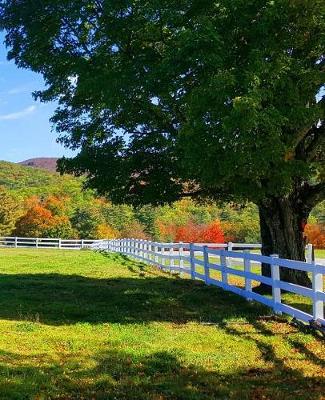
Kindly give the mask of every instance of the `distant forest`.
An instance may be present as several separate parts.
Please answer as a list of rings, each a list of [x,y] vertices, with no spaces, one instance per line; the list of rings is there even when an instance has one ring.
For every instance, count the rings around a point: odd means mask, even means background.
[[[83,188],[83,179],[67,175],[61,176],[54,172],[6,162],[0,162],[0,236],[14,235],[32,237],[91,238],[106,238],[131,237],[167,241],[223,242],[228,241],[252,243],[260,242],[259,220],[257,207],[250,203],[244,205],[232,204],[198,203],[188,198],[171,204],[158,207],[146,206],[137,208],[127,205],[114,205],[108,200],[98,196],[91,190]],[[306,227],[307,240],[319,248],[325,248],[325,201],[314,209]]]

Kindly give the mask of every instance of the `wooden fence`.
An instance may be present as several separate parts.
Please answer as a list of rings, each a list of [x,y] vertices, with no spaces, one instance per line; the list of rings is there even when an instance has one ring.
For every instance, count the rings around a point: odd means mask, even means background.
[[[0,247],[13,248],[37,248],[48,249],[53,248],[73,250],[79,250],[85,248],[90,248],[91,246],[101,242],[100,240],[77,240],[69,239],[69,240],[57,238],[33,238],[11,237],[0,237]]]
[[[252,253],[251,250],[257,249],[261,245],[235,244],[200,244],[178,243],[162,243],[133,239],[123,239],[119,240],[104,240],[93,244],[91,248],[113,252],[117,252],[156,266],[163,270],[204,281],[207,285],[214,285],[239,295],[250,301],[254,300],[269,306],[278,314],[285,313],[305,322],[316,321],[320,324],[325,326],[324,313],[324,306],[325,296],[323,282],[323,277],[325,273],[325,267],[311,262],[304,262],[282,259],[275,255],[268,257]],[[312,287],[308,288],[281,280],[280,275],[281,268],[289,268],[294,270],[305,271],[309,274],[312,282]],[[294,306],[283,303],[281,290],[309,298],[312,309],[310,313],[306,311],[304,304],[300,308],[298,303]],[[267,284],[272,288],[272,296],[265,296],[252,292],[254,282]],[[262,276],[260,267],[262,263],[270,264],[271,277]],[[235,285],[230,278],[234,276],[243,282]],[[296,301],[299,303],[299,296]]]

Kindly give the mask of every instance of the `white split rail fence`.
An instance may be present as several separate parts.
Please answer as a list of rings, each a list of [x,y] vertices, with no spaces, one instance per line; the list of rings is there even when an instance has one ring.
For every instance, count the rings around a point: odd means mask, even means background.
[[[79,250],[85,248],[91,248],[91,246],[101,242],[101,240],[83,240],[52,238],[34,238],[12,237],[0,237],[0,247],[5,248],[34,248],[47,249],[54,248],[72,250]]]
[[[221,243],[192,244],[188,243],[161,243],[135,239],[93,240],[69,240],[57,238],[40,238],[0,237],[0,248],[24,248],[80,250],[86,248],[94,250],[103,250],[111,252],[117,252],[156,266],[166,271],[188,275],[192,279],[202,280],[209,285],[214,285],[242,296],[248,300],[254,300],[262,303],[272,308],[277,313],[285,313],[306,322],[316,321],[325,326],[324,309],[325,295],[324,291],[323,278],[325,274],[325,266],[316,264],[313,260],[313,252],[312,245],[306,245],[306,256],[307,262],[302,262],[282,259],[275,255],[268,257],[250,252],[261,248],[261,244]],[[310,275],[312,282],[312,289],[280,280],[280,268],[289,268],[306,272]],[[281,297],[281,290],[286,291],[310,298],[313,306],[312,314],[283,303]],[[272,287],[272,298],[252,292],[252,286],[253,281],[261,282]],[[262,263],[270,264],[271,276],[267,277],[253,271],[255,267]],[[244,287],[239,287],[228,282],[230,274],[244,279]]]
[[[161,243],[135,239],[119,239],[117,240],[103,240],[90,246],[94,249],[120,253],[134,258],[148,264],[155,265],[163,270],[188,276],[192,279],[202,280],[209,285],[214,285],[243,297],[248,300],[254,300],[272,308],[278,314],[284,313],[304,322],[316,321],[325,327],[324,310],[325,295],[324,291],[323,278],[325,274],[325,266],[318,265],[311,261],[311,246],[307,246],[307,262],[303,262],[279,258],[277,254],[269,257],[249,252],[260,247],[260,245],[250,244],[201,244],[179,243]],[[308,288],[281,280],[279,271],[285,268],[307,272],[311,276],[312,287]],[[312,313],[308,313],[302,310],[282,302],[281,290],[307,297],[312,301]],[[253,292],[253,281],[263,283],[272,287],[272,296],[270,297]],[[254,271],[256,265],[260,265],[263,263],[270,264],[271,276],[267,277],[258,272]],[[242,287],[230,283],[229,279],[231,275],[242,278],[245,282]]]

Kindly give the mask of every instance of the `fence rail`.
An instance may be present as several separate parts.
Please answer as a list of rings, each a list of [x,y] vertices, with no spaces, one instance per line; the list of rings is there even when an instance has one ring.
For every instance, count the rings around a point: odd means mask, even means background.
[[[250,300],[254,300],[270,307],[277,313],[285,313],[305,322],[316,321],[325,327],[324,310],[325,295],[324,291],[323,278],[325,274],[325,267],[311,262],[301,262],[279,258],[277,254],[268,257],[257,254],[250,253],[251,250],[258,249],[260,245],[252,245],[231,243],[231,245],[221,244],[160,243],[134,239],[121,239],[119,240],[103,240],[93,244],[90,248],[112,252],[117,252],[134,258],[146,263],[154,265],[163,270],[188,276],[192,279],[202,280],[209,285],[214,285]],[[281,280],[279,271],[286,268],[307,272],[311,276],[312,287],[308,288]],[[312,313],[283,303],[281,290],[310,298],[312,306]],[[272,289],[272,296],[266,296],[253,292],[253,281],[255,281],[269,285]],[[262,275],[259,267],[262,263],[269,264],[271,276],[267,277]],[[243,279],[243,285],[233,284],[229,278],[233,276]]]
[[[85,248],[91,248],[91,246],[101,242],[100,240],[80,240],[53,238],[33,238],[11,237],[0,237],[0,247],[4,248],[36,248],[47,249],[54,248],[72,250],[79,250]]]

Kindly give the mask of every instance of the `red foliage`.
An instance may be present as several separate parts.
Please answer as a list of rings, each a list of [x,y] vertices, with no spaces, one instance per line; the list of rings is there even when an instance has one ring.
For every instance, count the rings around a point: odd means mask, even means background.
[[[206,243],[224,243],[224,235],[219,221],[215,221],[208,224],[200,224],[200,225],[190,222],[185,225],[176,228],[175,241],[187,242]]]
[[[307,224],[305,228],[305,234],[307,238],[308,243],[312,243],[315,248],[321,249],[325,249],[325,225],[321,224]]]

